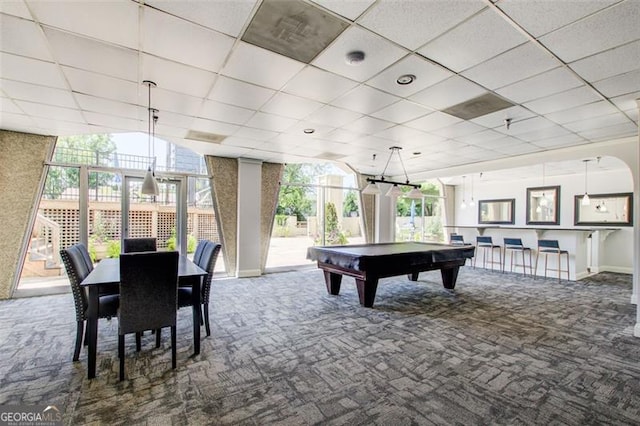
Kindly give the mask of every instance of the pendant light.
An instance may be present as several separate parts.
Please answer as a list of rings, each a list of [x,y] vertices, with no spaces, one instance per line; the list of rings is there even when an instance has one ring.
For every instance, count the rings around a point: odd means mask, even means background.
[[[474,207],[475,206],[474,195],[474,177],[472,173],[471,178],[471,200],[469,204],[470,207]]]
[[[539,206],[543,207],[547,207],[549,202],[543,190],[542,195],[542,196],[539,202]],[[545,165],[543,162],[542,167],[542,185],[544,188],[545,184]]]
[[[144,178],[141,190],[141,193],[145,195],[150,195],[157,196],[159,193],[158,187],[152,169],[152,165],[150,164]],[[153,116],[155,115],[154,111],[151,107],[151,88],[156,86],[155,82],[148,80],[144,80],[143,83],[148,86],[148,155],[151,159],[152,132],[151,125],[152,127]],[[153,162],[153,168],[155,171],[155,156]]]
[[[399,186],[407,186],[412,187],[412,190],[408,192],[405,196],[407,198],[421,199],[423,195],[420,189],[420,185],[410,183],[404,164],[400,155],[400,151],[403,147],[393,146],[389,148],[391,151],[389,157],[381,175],[380,179],[372,178],[367,178],[367,185],[362,189],[361,193],[364,194],[377,195],[381,193],[380,189],[377,185],[377,183],[384,183],[393,184],[393,186],[389,189],[385,195],[389,197],[397,197],[404,194],[403,193]],[[385,180],[385,174],[391,159],[394,153],[397,153],[400,162],[405,176],[406,182],[400,182]]]
[[[585,192],[581,202],[582,207],[583,206],[589,206],[590,204],[590,199],[588,195],[587,188],[587,176],[588,172],[587,165],[588,167],[588,162],[592,160],[589,159],[588,159],[583,160],[583,161],[585,165]]]
[[[465,186],[466,176],[462,176],[463,182],[462,186],[463,188],[463,192],[462,197],[463,195],[463,200],[461,205],[461,209],[466,209],[467,205],[466,204],[465,197],[466,193]]]

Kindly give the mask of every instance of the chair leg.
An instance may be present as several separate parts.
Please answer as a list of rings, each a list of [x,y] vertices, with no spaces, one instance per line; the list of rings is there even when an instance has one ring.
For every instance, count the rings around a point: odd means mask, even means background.
[[[135,333],[136,345],[136,352],[140,352],[141,350],[141,332],[137,332]]]
[[[124,335],[119,335],[118,342],[119,365],[119,380],[122,381],[124,380],[125,359],[124,352]]]
[[[562,253],[558,252],[557,266],[558,270],[558,281],[560,284],[561,280],[561,254]]]
[[[84,346],[88,346],[88,332],[87,334],[88,321],[84,321]]]
[[[539,258],[539,251],[536,252],[536,258],[535,269],[534,280],[536,276],[537,277],[538,262]]]
[[[79,356],[81,349],[83,340],[84,330],[85,326],[84,325],[85,321],[77,321],[77,329],[75,347],[73,358],[73,361],[77,361],[79,360]]]
[[[203,306],[204,314],[204,319],[206,331],[206,335],[209,336],[211,335],[210,330],[209,313],[208,308],[208,304],[204,304]]]
[[[161,329],[157,329],[153,332],[155,332],[156,338],[156,348],[159,348],[161,344]]]
[[[176,369],[176,341],[177,343],[176,334],[176,326],[174,325],[172,326],[171,327],[171,338],[172,358],[172,369]]]
[[[570,280],[569,275],[569,253],[565,254],[567,255],[567,281],[569,281]]]
[[[547,271],[548,259],[548,255],[549,254],[545,253],[545,274],[544,276],[546,280],[547,277]]]

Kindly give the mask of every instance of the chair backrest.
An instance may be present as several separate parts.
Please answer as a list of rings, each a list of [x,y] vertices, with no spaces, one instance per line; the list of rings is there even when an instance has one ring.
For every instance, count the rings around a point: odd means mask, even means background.
[[[178,274],[178,251],[162,252],[130,253],[120,254],[120,302],[118,315],[119,323],[119,335],[176,325]]]
[[[91,271],[87,265],[81,248],[77,244],[64,249],[60,250],[60,255],[64,264],[71,287],[74,300],[77,321],[82,321],[86,319],[86,311],[88,304],[86,293],[80,284],[87,276]]]
[[[217,258],[221,249],[221,244],[208,241],[205,246],[199,263],[197,263],[199,267],[207,271],[207,275],[204,280],[202,288],[202,304],[209,304],[211,284],[213,274]]]
[[[491,245],[493,244],[491,236],[477,236],[477,244],[484,245]]]
[[[450,239],[450,243],[453,244],[464,244],[464,240],[463,235],[455,234],[451,234]]]
[[[538,248],[547,249],[559,249],[559,244],[558,240],[538,240]]]
[[[157,251],[156,238],[144,238],[125,238],[123,242],[123,253],[146,252]]]
[[[196,249],[193,256],[193,262],[198,265],[200,265],[200,261],[204,247],[208,244],[208,240],[200,240],[197,245]]]
[[[511,247],[515,248],[519,248],[523,247],[523,243],[521,238],[504,238],[504,242],[505,248],[511,248]]]
[[[75,245],[80,251],[82,255],[86,265],[90,272],[94,269],[93,260],[92,262],[90,254],[86,246],[82,243],[79,243]]]

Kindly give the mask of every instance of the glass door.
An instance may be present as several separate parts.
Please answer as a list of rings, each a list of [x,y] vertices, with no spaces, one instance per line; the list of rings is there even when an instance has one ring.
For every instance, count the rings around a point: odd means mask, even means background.
[[[125,176],[122,209],[122,238],[156,237],[158,250],[177,250],[186,255],[186,232],[185,195],[182,190],[186,190],[185,179],[178,178],[172,179],[164,179],[158,182],[159,192],[157,196],[145,195],[141,193],[143,178],[135,176]]]

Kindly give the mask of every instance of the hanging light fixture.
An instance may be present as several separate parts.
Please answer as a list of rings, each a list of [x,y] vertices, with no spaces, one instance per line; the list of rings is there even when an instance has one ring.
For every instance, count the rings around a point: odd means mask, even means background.
[[[583,161],[585,165],[585,192],[581,202],[582,207],[583,206],[588,206],[590,205],[590,201],[587,190],[587,177],[588,171],[587,166],[589,161],[592,161],[589,159],[588,159],[583,160]]]
[[[470,207],[474,207],[475,206],[474,195],[474,177],[472,173],[471,178],[471,200],[469,204]]]
[[[543,190],[541,198],[539,202],[539,207],[547,207],[549,203],[549,201],[546,196],[544,190]],[[542,185],[544,188],[545,184],[545,165],[543,162],[542,167]]]
[[[145,195],[150,195],[157,196],[159,192],[158,186],[154,176],[155,164],[155,155],[153,158],[153,172],[152,169],[152,164],[149,165],[142,184],[141,193]],[[152,124],[155,115],[155,111],[151,106],[151,88],[156,86],[155,82],[148,80],[144,80],[143,83],[148,86],[148,155],[151,159],[152,133]]]
[[[465,198],[466,192],[465,184],[466,180],[466,176],[462,176],[463,182],[462,186],[463,188],[463,200],[461,205],[461,209],[466,209],[467,205],[466,204]]]
[[[397,197],[403,194],[400,186],[408,186],[414,188],[404,196],[408,198],[422,198],[423,194],[420,190],[420,185],[412,184],[410,182],[400,154],[401,147],[393,146],[389,148],[391,152],[381,175],[381,179],[367,178],[368,185],[362,190],[362,194],[372,194],[376,195],[381,193],[380,188],[375,184],[382,183],[394,184],[385,195],[391,197]],[[407,182],[399,182],[386,180],[384,176],[388,167],[390,161],[394,153],[397,153],[399,159]]]

